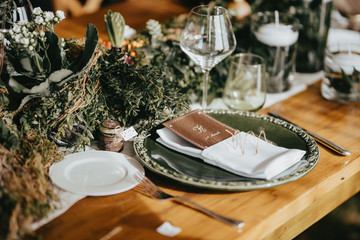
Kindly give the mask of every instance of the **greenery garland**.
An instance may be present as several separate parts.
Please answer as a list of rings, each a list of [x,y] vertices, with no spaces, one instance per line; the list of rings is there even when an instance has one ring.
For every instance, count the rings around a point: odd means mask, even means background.
[[[29,224],[45,216],[49,210],[54,209],[54,203],[57,198],[53,191],[49,180],[48,171],[51,164],[61,159],[62,156],[54,142],[49,140],[46,136],[42,136],[34,132],[29,132],[19,139],[16,132],[7,127],[1,119],[0,122],[0,130],[2,134],[0,144],[0,222],[0,239],[19,239],[30,233]],[[16,149],[15,151],[10,149]]]
[[[142,65],[135,64],[132,57],[127,56],[125,52],[115,48],[110,50],[102,56],[98,63],[98,67],[95,71],[96,78],[99,79],[103,92],[102,94],[110,115],[121,123],[126,127],[137,125],[139,131],[143,129],[148,129],[158,122],[185,111],[189,109],[185,96],[181,94],[172,81],[166,76],[166,72],[156,66]]]

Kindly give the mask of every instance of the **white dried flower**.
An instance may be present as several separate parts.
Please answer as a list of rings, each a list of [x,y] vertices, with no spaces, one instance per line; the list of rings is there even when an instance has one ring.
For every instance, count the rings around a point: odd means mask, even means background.
[[[16,34],[14,38],[15,42],[20,43],[21,39],[22,39],[22,35],[20,34]]]
[[[16,23],[19,25],[25,25],[29,22],[28,21],[23,19],[19,21]]]
[[[65,47],[66,43],[65,44],[65,40],[66,39],[62,38],[60,40],[60,45],[63,49]]]
[[[39,7],[37,7],[33,9],[33,13],[36,15],[40,15],[42,12],[41,8]]]
[[[29,47],[29,51],[33,51],[34,49],[34,47],[30,45]]]
[[[15,33],[19,33],[21,30],[19,26],[17,25],[16,24],[13,28],[13,30]]]
[[[34,21],[36,24],[42,25],[44,23],[44,19],[40,16],[37,16]]]
[[[29,45],[29,41],[30,42],[28,38],[22,38],[20,42],[24,45],[26,46]]]
[[[42,30],[40,30],[39,33],[41,37],[44,37],[45,36],[45,32]]]
[[[46,22],[52,21],[54,17],[54,13],[50,11],[46,11],[45,14],[45,21],[48,21]]]
[[[64,19],[65,19],[65,15],[63,11],[59,10],[57,10],[55,14],[57,15],[55,16],[59,18],[59,22],[60,21]]]

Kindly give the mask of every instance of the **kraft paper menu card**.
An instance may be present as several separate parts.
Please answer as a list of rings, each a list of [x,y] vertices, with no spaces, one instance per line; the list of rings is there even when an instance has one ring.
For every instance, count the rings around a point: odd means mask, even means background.
[[[200,110],[195,110],[186,114],[173,119],[163,123],[164,126],[185,140],[202,149],[205,149],[230,137],[231,137],[231,133],[235,133],[236,130],[204,113]]]

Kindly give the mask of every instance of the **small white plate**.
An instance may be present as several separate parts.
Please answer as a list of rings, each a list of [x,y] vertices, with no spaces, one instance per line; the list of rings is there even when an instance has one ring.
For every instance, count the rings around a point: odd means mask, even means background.
[[[102,196],[120,193],[128,190],[134,187],[138,184],[135,178],[133,177],[134,173],[139,172],[144,173],[144,170],[142,166],[139,162],[132,158],[120,153],[105,151],[86,151],[84,152],[76,153],[65,156],[63,160],[54,164],[50,168],[49,173],[52,180],[57,186],[68,191],[79,194],[91,196]]]

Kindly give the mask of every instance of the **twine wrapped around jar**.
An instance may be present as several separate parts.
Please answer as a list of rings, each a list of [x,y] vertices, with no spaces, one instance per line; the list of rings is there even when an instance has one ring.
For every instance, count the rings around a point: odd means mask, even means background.
[[[121,135],[121,133],[124,129],[124,127],[122,127],[118,121],[114,120],[107,120],[102,123],[100,127],[99,148],[102,150],[117,152],[121,150],[122,149],[124,144],[124,140]]]

